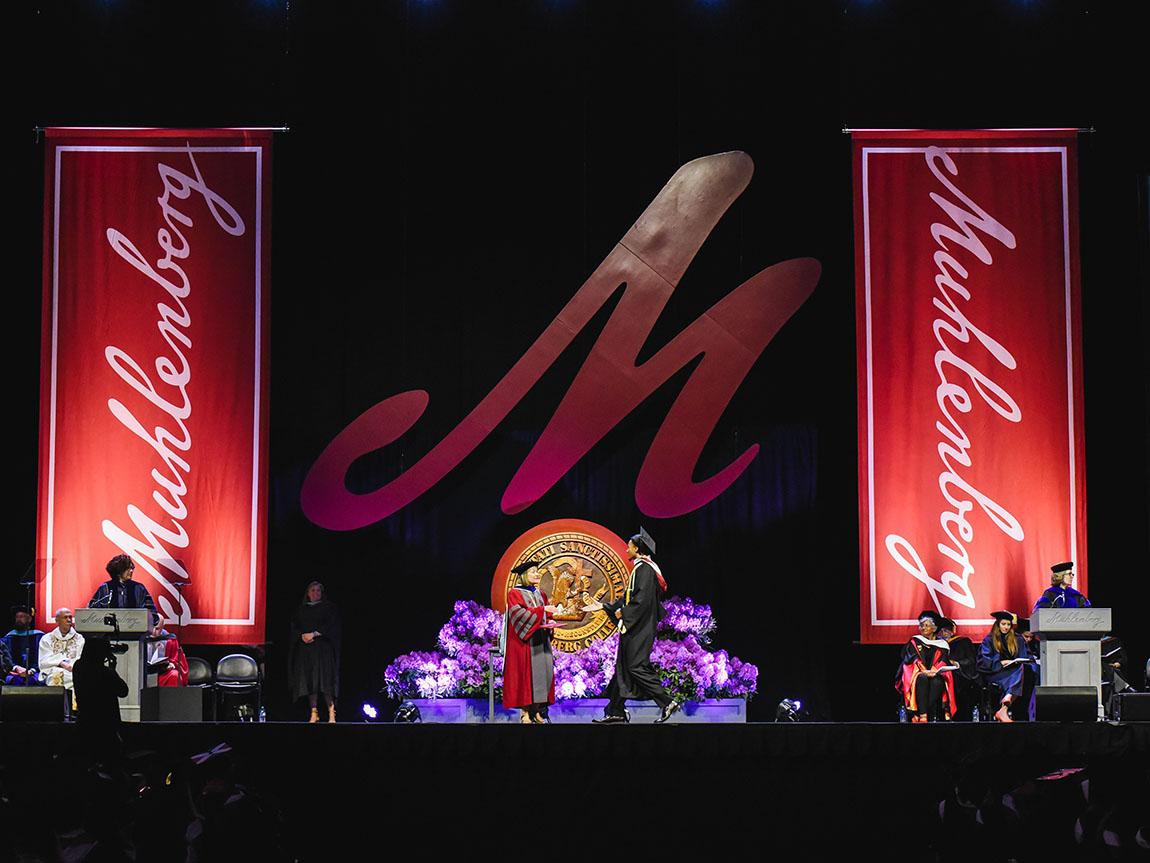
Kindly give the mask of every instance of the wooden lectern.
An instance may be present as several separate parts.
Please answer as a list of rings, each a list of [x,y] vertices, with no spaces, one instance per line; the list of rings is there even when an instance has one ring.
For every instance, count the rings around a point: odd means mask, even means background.
[[[128,695],[120,700],[120,714],[123,721],[140,722],[140,695],[147,666],[146,649],[141,637],[151,630],[150,609],[76,608],[75,613],[75,627],[86,637],[93,635],[107,636],[112,644],[117,660],[116,671],[128,686]]]

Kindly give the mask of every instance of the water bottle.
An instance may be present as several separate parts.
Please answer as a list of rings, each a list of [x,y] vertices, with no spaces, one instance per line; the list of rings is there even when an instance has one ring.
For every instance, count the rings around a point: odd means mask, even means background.
[[[899,707],[898,720],[901,723],[907,723],[907,711],[904,703]]]
[[[258,716],[258,723],[266,723],[266,711],[265,707],[261,705]]]
[[[972,710],[971,721],[976,723],[980,721],[980,713],[979,709],[977,705],[975,705]]]

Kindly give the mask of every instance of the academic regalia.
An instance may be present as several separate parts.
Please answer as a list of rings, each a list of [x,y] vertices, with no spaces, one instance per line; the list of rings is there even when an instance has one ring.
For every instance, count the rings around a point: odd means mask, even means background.
[[[662,708],[667,707],[673,700],[662,685],[661,676],[650,663],[650,656],[658,624],[666,615],[659,597],[659,577],[654,563],[643,557],[638,557],[632,572],[628,588],[620,599],[603,605],[603,609],[620,630],[620,635],[614,676],[605,693],[609,700],[607,715],[622,716],[624,700],[653,700]],[[616,611],[621,612],[621,617],[616,617]]]
[[[333,698],[338,696],[339,680],[339,660],[341,645],[341,622],[338,610],[334,604],[324,598],[315,603],[304,602],[298,607],[293,615],[291,626],[291,651],[289,659],[289,677],[293,701],[305,696],[322,693]],[[310,632],[320,632],[310,644],[302,642],[302,634]]]
[[[41,630],[34,628],[21,631],[12,628],[3,638],[8,647],[13,663],[32,670],[37,667],[38,659],[39,644],[44,634]]]
[[[1091,606],[1090,602],[1083,594],[1071,587],[1052,586],[1045,591],[1035,604],[1034,610],[1042,608],[1087,608]]]
[[[948,643],[941,639],[928,639],[921,635],[914,635],[903,648],[901,674],[895,685],[903,694],[907,711],[912,714],[927,714],[932,721],[938,719],[941,711],[941,716],[949,721],[955,710],[955,696],[952,672],[946,671],[929,678],[925,672],[938,669],[951,664]]]
[[[99,586],[88,603],[88,608],[107,608],[116,609],[145,608],[151,611],[149,626],[154,626],[159,618],[154,602],[147,589],[143,584],[133,580],[122,582],[117,579],[110,579]]]
[[[540,628],[549,618],[543,607],[548,604],[548,597],[537,588],[517,586],[509,589],[507,605],[507,635],[504,662],[503,702],[504,708],[528,708],[534,705],[554,703],[553,659],[550,630]]]
[[[169,637],[148,644],[148,661],[149,667],[163,662],[163,670],[157,671],[157,686],[187,686],[188,670],[188,663],[177,638],[166,631],[162,629],[161,634]],[[167,663],[171,663],[173,667],[167,669]]]
[[[1126,678],[1128,665],[1127,655],[1121,642],[1118,638],[1112,635],[1107,635],[1100,642],[1101,664],[1102,696],[1106,716],[1112,715],[1113,696],[1131,687]]]
[[[954,716],[963,719],[969,719],[978,705],[983,685],[977,666],[977,657],[978,651],[971,639],[964,636],[956,636],[949,640],[950,654],[949,664],[958,665],[960,670],[953,673],[956,701]]]
[[[981,643],[978,658],[978,668],[987,683],[992,683],[1002,688],[1004,692],[1013,696],[1021,696],[1023,689],[1023,675],[1024,663],[1016,663],[1004,667],[1002,661],[1020,657],[1025,658],[1029,656],[1028,648],[1024,640],[1012,631],[1008,637],[1014,637],[1016,650],[1013,656],[999,654],[994,647],[992,634],[986,636]]]
[[[39,643],[44,633],[37,629],[32,629],[21,631],[14,629],[6,634],[2,640],[9,650],[10,663],[27,669],[32,673],[26,678],[22,678],[17,675],[11,675],[11,679],[5,679],[4,682],[9,685],[36,685],[39,681],[35,672],[38,665],[38,657]]]

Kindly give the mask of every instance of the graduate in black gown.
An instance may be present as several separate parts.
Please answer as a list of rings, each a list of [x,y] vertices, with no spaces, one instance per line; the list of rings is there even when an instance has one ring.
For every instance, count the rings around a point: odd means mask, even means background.
[[[341,640],[341,619],[337,607],[325,598],[323,584],[313,581],[308,586],[303,600],[293,615],[291,625],[291,654],[289,660],[289,674],[293,701],[305,696],[309,698],[310,714],[309,723],[317,723],[319,718],[318,703],[321,696],[328,704],[328,723],[335,723],[335,700],[338,695]]]
[[[628,556],[635,564],[623,597],[610,603],[593,602],[583,607],[584,612],[605,611],[618,627],[620,634],[615,673],[605,692],[609,702],[604,717],[592,721],[596,723],[624,723],[628,721],[625,700],[653,700],[662,710],[655,723],[663,723],[682,706],[663,687],[660,675],[649,661],[658,623],[666,615],[659,597],[666,588],[660,570],[651,558],[654,552],[654,540],[640,527],[640,533],[632,537],[628,544]]]

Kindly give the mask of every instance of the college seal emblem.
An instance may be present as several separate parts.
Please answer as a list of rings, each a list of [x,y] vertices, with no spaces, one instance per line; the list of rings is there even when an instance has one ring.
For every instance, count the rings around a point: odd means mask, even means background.
[[[595,523],[581,520],[568,519],[547,522],[532,528],[515,540],[500,559],[492,583],[492,609],[505,612],[507,592],[518,577],[511,572],[514,567],[529,560],[536,563],[542,576],[540,587],[552,604],[563,609],[554,616],[558,626],[553,632],[553,647],[570,653],[615,632],[615,625],[604,612],[585,613],[580,610],[585,603],[593,601],[611,602],[622,596],[631,570],[626,562],[626,542],[609,530]]]

